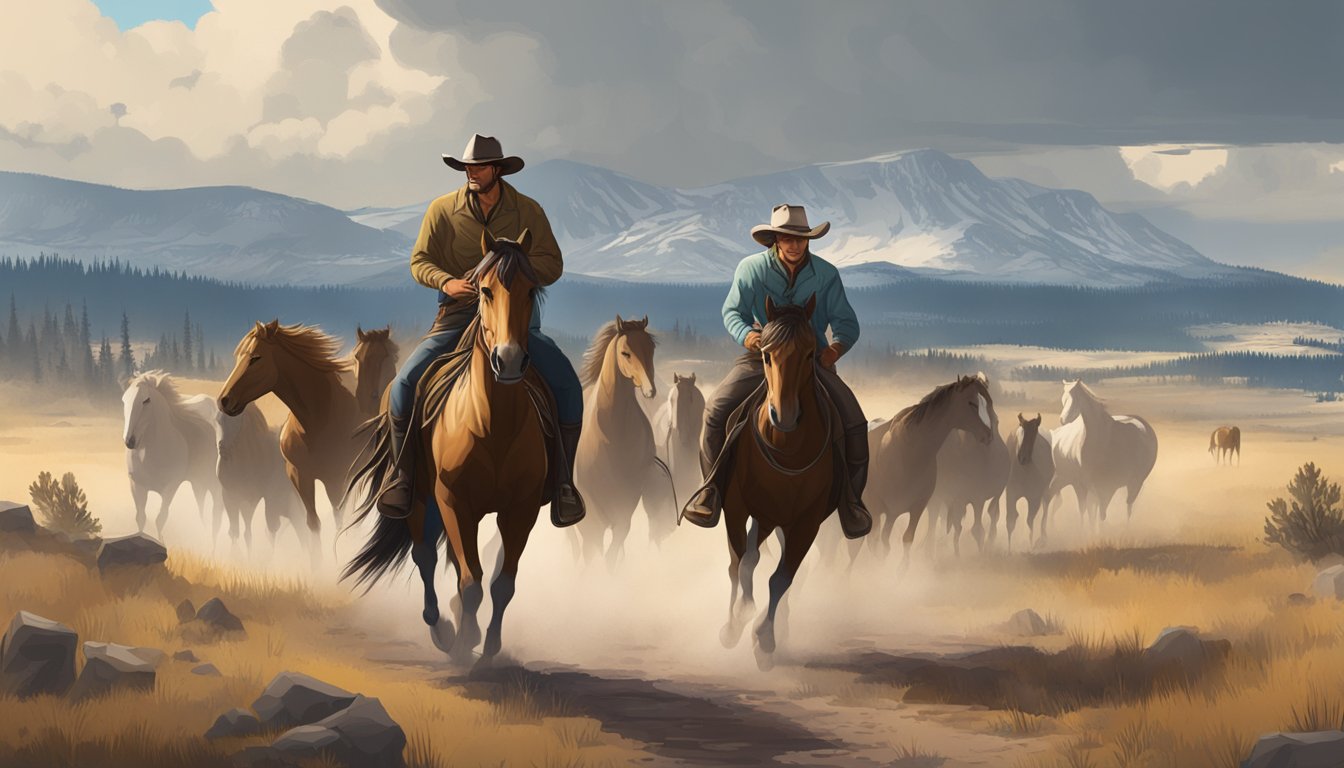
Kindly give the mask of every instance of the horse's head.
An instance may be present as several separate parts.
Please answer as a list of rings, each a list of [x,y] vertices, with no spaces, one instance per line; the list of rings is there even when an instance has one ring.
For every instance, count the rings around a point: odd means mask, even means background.
[[[528,258],[531,242],[530,232],[525,228],[516,241],[493,237],[487,230],[482,235],[483,259],[473,271],[470,279],[477,289],[481,341],[488,349],[491,368],[497,382],[503,384],[517,383],[524,378],[529,364],[528,346],[529,328],[535,303],[542,291],[539,280]]]
[[[790,432],[798,426],[802,416],[801,395],[814,386],[817,338],[810,321],[817,302],[813,294],[802,306],[791,305],[777,306],[769,296],[766,300],[766,324],[761,332],[760,345],[767,390],[768,415],[771,425],[782,432]]]
[[[397,344],[390,339],[390,326],[366,331],[357,325],[357,342],[352,354],[355,367],[357,401],[367,410],[376,410],[383,392],[394,376],[398,350]]]
[[[616,346],[615,351],[618,370],[622,376],[632,381],[646,398],[654,398],[657,393],[654,365],[654,353],[656,342],[652,334],[648,330],[649,319],[647,315],[640,320],[624,320],[617,314],[616,321],[616,337],[610,342]]]
[[[143,446],[146,428],[156,418],[166,416],[168,404],[164,395],[160,391],[158,384],[166,374],[158,371],[144,373],[135,377],[129,381],[122,398],[124,419],[123,442],[127,449],[133,450]]]
[[[217,400],[218,409],[228,415],[237,416],[247,404],[274,390],[279,378],[277,337],[281,330],[277,319],[267,323],[258,322],[240,341],[235,351],[235,366],[219,393]]]
[[[692,430],[698,434],[705,406],[704,398],[696,384],[696,373],[685,376],[674,373],[673,380],[674,386],[669,397],[670,426],[675,431]]]
[[[961,376],[952,386],[950,393],[954,398],[949,403],[953,426],[969,433],[983,443],[989,443],[992,439],[997,419],[986,379],[982,373],[975,376]]]
[[[1074,380],[1063,382],[1064,389],[1061,398],[1061,409],[1060,420],[1061,424],[1067,424],[1073,421],[1081,415],[1084,408],[1097,402],[1095,396],[1079,378]]]
[[[1017,460],[1020,465],[1030,465],[1042,418],[1039,412],[1034,419],[1025,419],[1019,411],[1018,416],[1019,426],[1022,432],[1022,438],[1018,447]]]

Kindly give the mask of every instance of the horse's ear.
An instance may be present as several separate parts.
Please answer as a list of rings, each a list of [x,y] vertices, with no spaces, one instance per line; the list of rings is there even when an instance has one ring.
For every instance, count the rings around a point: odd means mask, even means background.
[[[520,249],[525,256],[529,254],[532,241],[532,237],[529,229],[524,228],[518,236],[517,243]]]
[[[1020,411],[1017,415],[1020,425],[1024,426],[1028,423]]]
[[[816,295],[814,292],[804,304],[804,311],[806,316],[809,320],[812,318],[816,305]]]
[[[274,335],[279,328],[279,323],[278,318],[273,320],[265,325],[265,332],[268,337]]]
[[[648,323],[649,323],[649,319],[647,315],[645,315],[640,322],[640,329],[647,329]]]
[[[487,255],[495,250],[496,240],[487,228],[483,228],[481,244],[482,248],[482,254]]]
[[[357,339],[362,342],[368,340],[366,333],[362,330],[362,326],[357,323]]]
[[[674,372],[673,377],[673,383],[678,385],[682,379],[679,374]]]
[[[260,337],[265,337],[266,327],[261,321],[255,321],[255,327],[253,332],[255,336]]]
[[[624,329],[625,322],[619,314],[617,314],[615,319],[617,330],[620,331]]]
[[[696,381],[696,373],[693,372],[688,378],[688,379],[693,385]]]
[[[1036,416],[1035,421],[1039,423],[1040,422],[1042,417],[1040,412],[1038,412]]]
[[[772,298],[767,295],[765,304],[766,316],[767,322],[773,321],[777,313],[777,307]]]

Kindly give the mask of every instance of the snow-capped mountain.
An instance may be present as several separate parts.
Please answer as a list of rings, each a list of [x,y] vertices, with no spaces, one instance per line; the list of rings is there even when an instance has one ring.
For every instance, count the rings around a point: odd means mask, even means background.
[[[153,191],[138,191],[19,173],[0,173],[0,255],[35,256],[40,250],[82,259],[115,258],[143,267],[159,267],[197,275],[249,283],[305,285],[351,283],[396,285],[406,282],[409,244],[404,236],[355,223],[342,212],[320,204],[244,187],[216,187]]]
[[[843,268],[867,267],[852,274],[863,282],[881,281],[913,273],[959,279],[1102,286],[1134,285],[1175,276],[1198,277],[1229,271],[1138,216],[1107,211],[1087,192],[1044,188],[1021,180],[987,178],[972,163],[932,150],[918,150],[854,162],[828,163],[696,189],[668,189],[646,184],[607,170],[566,161],[550,161],[526,169],[515,178],[517,186],[543,204],[565,252],[568,271],[629,280],[663,282],[722,282],[730,277],[739,258],[758,249],[749,236],[751,226],[768,220],[771,207],[782,202],[806,205],[811,222],[832,221],[831,232],[814,250]],[[425,205],[355,215],[357,221],[415,235]]]

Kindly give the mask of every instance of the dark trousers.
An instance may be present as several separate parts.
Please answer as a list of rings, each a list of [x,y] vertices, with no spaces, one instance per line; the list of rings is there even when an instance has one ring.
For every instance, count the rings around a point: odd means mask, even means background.
[[[740,356],[715,391],[706,411],[701,450],[702,472],[708,475],[723,448],[726,439],[727,421],[733,412],[764,380],[763,362],[760,353],[748,352]],[[836,406],[847,438],[844,447],[847,460],[851,465],[862,464],[866,466],[868,459],[867,438],[867,421],[860,404],[850,388],[833,370],[818,366],[816,370],[818,379]]]

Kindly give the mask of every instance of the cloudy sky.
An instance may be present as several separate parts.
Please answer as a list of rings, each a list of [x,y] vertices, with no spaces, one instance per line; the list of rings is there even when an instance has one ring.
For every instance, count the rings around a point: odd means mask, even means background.
[[[596,163],[657,184],[694,186],[821,161],[854,159],[906,148],[932,147],[974,160],[987,173],[1088,190],[1114,208],[1141,211],[1217,259],[1290,268],[1302,274],[1344,277],[1344,3],[1251,4],[1220,2],[1075,3],[1067,0],[890,2],[758,0],[650,2],[646,0],[283,0],[4,0],[0,40],[0,167],[139,188],[243,183],[347,207],[421,202],[454,183],[438,154],[458,151],[472,131],[493,134],[531,161],[560,157]]]

